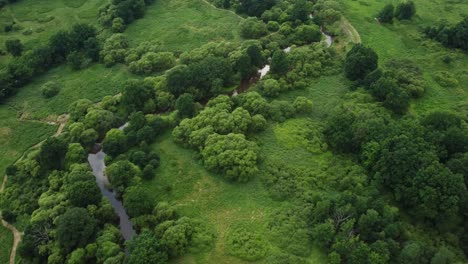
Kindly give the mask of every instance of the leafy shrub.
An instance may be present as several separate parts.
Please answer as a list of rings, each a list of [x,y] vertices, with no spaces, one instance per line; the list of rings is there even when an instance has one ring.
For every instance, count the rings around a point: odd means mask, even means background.
[[[454,87],[458,85],[459,83],[457,79],[450,73],[446,71],[440,71],[435,73],[434,73],[433,77],[436,82],[443,87]]]
[[[252,261],[258,260],[264,258],[269,251],[269,247],[268,243],[259,233],[254,230],[249,229],[245,227],[240,226],[236,227],[229,231],[226,237],[226,241],[227,253],[245,260]]]
[[[41,87],[41,92],[44,98],[49,98],[53,97],[59,93],[60,89],[59,85],[55,82],[54,81],[50,81],[46,83]]]
[[[267,26],[267,25],[257,18],[251,17],[249,17],[241,22],[240,27],[240,33],[243,38],[250,39],[256,39],[261,37],[267,34],[268,33]]]

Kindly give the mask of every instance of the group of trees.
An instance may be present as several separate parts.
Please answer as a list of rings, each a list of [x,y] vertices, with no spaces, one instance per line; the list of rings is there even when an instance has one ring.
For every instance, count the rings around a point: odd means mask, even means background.
[[[463,219],[463,213],[466,209],[466,168],[460,165],[466,160],[468,142],[466,122],[454,113],[444,112],[433,112],[419,119],[415,118],[410,118],[404,121],[394,121],[388,115],[374,109],[359,109],[359,106],[352,107],[348,105],[340,108],[330,118],[325,133],[328,143],[335,150],[358,155],[369,176],[380,188],[390,191],[393,195],[394,199],[399,202],[416,221],[426,221],[427,228],[432,229],[442,228],[450,223],[453,234],[457,234],[460,243],[465,243],[467,236],[466,232],[457,232],[457,223]],[[461,244],[454,243],[453,247],[458,248]],[[424,261],[420,257],[417,261]]]
[[[101,24],[106,27],[110,27],[114,33],[118,33],[123,32],[126,26],[135,20],[143,17],[146,10],[146,6],[154,2],[154,0],[111,0],[110,3],[103,7],[99,11],[99,19]]]
[[[66,60],[69,55],[78,53],[93,60],[98,60],[99,46],[96,36],[96,28],[85,24],[77,24],[67,31],[61,31],[51,36],[47,44],[22,53],[22,55],[13,59],[5,68],[0,71],[0,99],[6,98],[12,95],[22,86],[28,82],[34,77],[40,74],[54,66]],[[15,54],[18,55],[21,53],[18,42],[9,43],[10,51],[14,50]]]
[[[464,50],[468,50],[468,18],[464,19],[455,25],[451,25],[446,22],[441,23],[437,26],[430,26],[424,29],[424,33],[430,38],[437,40],[445,46],[451,48],[458,48]]]
[[[371,94],[387,108],[398,114],[403,114],[408,111],[410,104],[410,97],[418,98],[423,95],[425,88],[425,84],[421,71],[417,65],[410,60],[391,60],[386,63],[384,71],[378,67],[378,55],[371,48],[358,44],[353,47],[347,54],[344,66],[345,73],[348,78],[362,85],[369,90]]]
[[[385,23],[392,23],[394,17],[398,19],[399,20],[407,20],[412,18],[416,13],[416,9],[415,5],[413,1],[407,1],[401,3],[397,5],[396,10],[393,4],[388,4],[381,10],[377,16],[377,18],[380,22]]]

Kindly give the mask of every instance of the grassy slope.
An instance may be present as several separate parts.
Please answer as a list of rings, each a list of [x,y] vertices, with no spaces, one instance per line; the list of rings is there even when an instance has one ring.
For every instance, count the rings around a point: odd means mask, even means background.
[[[85,23],[96,24],[98,8],[105,3],[98,0],[79,0],[75,1],[69,0],[58,0],[54,1],[44,0],[23,0],[16,3],[7,5],[6,7],[0,10],[0,25],[11,24],[14,20],[20,29],[9,32],[4,32],[2,27],[0,31],[0,43],[1,49],[4,49],[3,44],[7,39],[20,39],[27,49],[29,49],[46,42],[51,35],[60,30],[67,29],[77,22]],[[5,63],[11,58],[8,56],[0,56],[0,65]],[[28,29],[32,30],[32,34],[28,35],[22,33]]]
[[[125,32],[133,47],[144,41],[156,40],[161,42],[168,50],[175,51],[187,51],[198,47],[211,41],[219,42],[224,40],[235,41],[240,41],[238,30],[238,25],[241,18],[229,11],[215,8],[202,0],[160,0],[151,5],[148,9],[145,17],[132,23]]]
[[[415,0],[418,15],[411,21],[401,22],[397,21],[392,25],[382,25],[373,19],[378,12],[382,9],[384,5],[392,1],[381,1],[361,0],[359,1],[342,1],[345,6],[345,15],[361,35],[363,43],[375,49],[379,55],[381,63],[393,58],[409,58],[414,60],[423,68],[425,78],[428,84],[428,88],[425,95],[413,104],[413,111],[420,113],[438,109],[467,110],[468,105],[467,98],[467,87],[462,85],[468,81],[468,56],[458,51],[448,50],[433,41],[422,39],[421,30],[424,26],[431,25],[440,18],[446,19],[453,23],[460,21],[463,14],[468,14],[468,4],[461,1],[454,1],[450,2],[441,0]],[[460,84],[458,87],[448,88],[441,87],[431,76],[438,71],[448,71],[455,74]],[[455,57],[455,61],[448,65],[442,62],[442,58],[449,54]],[[392,2],[397,5],[397,0]]]
[[[13,236],[11,232],[0,224],[0,263],[8,263],[10,254],[11,247],[13,243]]]
[[[157,139],[153,147],[161,156],[161,165],[156,172],[157,177],[146,185],[155,194],[158,201],[168,201],[175,204],[180,212],[185,215],[204,219],[215,228],[218,236],[213,250],[209,252],[195,255],[189,255],[174,261],[174,263],[245,263],[240,260],[226,255],[224,246],[226,233],[233,224],[240,223],[247,223],[263,234],[266,238],[270,237],[265,228],[269,220],[269,214],[276,211],[285,203],[273,201],[258,177],[246,184],[238,184],[227,182],[218,175],[207,172],[197,158],[196,152],[182,147],[175,144],[169,132]],[[314,112],[311,117],[300,117],[281,124],[273,123],[269,125],[268,129],[254,137],[261,147],[262,155],[266,161],[280,161],[314,170],[320,171],[331,156],[330,152],[316,152],[315,144],[310,143],[310,149],[303,146],[309,145],[308,139],[295,135],[298,131],[308,129],[312,126],[320,130],[320,122],[329,110],[336,106],[347,89],[342,76],[331,76],[310,82],[310,87],[303,91],[293,91],[285,94],[279,99],[293,101],[297,95],[307,96],[315,102]],[[325,263],[325,256],[318,250],[313,248],[309,259],[310,263]],[[274,241],[270,240],[273,252],[279,250],[273,245]]]

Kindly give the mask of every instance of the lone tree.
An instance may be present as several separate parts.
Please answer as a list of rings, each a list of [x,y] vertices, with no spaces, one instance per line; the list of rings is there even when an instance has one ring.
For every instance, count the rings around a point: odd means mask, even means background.
[[[17,57],[21,55],[24,49],[24,47],[20,40],[19,39],[15,39],[13,40],[8,40],[5,42],[5,46],[8,52],[14,56],[15,57]]]
[[[377,19],[382,23],[392,23],[395,12],[395,8],[394,8],[393,4],[387,4],[379,13],[377,16]]]
[[[378,68],[378,56],[372,48],[366,47],[361,44],[357,44],[348,52],[345,60],[344,67],[345,73],[347,78],[354,81],[358,80],[362,80],[371,72]]]
[[[400,3],[397,7],[395,13],[395,17],[400,20],[410,19],[416,14],[416,10],[415,5],[413,1],[408,1],[406,2]]]

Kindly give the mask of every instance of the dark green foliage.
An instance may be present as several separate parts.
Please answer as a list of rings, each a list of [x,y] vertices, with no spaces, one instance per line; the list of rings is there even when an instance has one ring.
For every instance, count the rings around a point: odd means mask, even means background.
[[[8,97],[12,95],[21,87],[30,81],[34,77],[39,75],[46,71],[55,65],[64,61],[68,54],[75,51],[83,51],[87,40],[96,36],[96,29],[91,26],[83,24],[76,24],[68,31],[60,31],[51,36],[46,44],[35,48],[29,52],[15,58],[6,66],[4,71],[0,75],[0,99]],[[16,46],[15,50],[19,49]]]
[[[123,131],[122,131],[118,129],[112,129],[107,132],[107,133],[105,138],[102,144],[103,144],[103,148],[107,154],[112,156],[115,157],[119,154],[124,153],[127,149],[127,139]]]
[[[62,139],[57,138],[53,137],[49,137],[42,145],[39,153],[38,159],[42,169],[47,170],[60,170],[64,168],[65,156],[67,152],[67,143]]]
[[[151,213],[154,207],[155,203],[153,196],[147,189],[141,187],[135,186],[127,189],[123,197],[123,203],[126,209],[126,212],[132,217],[137,217],[142,215]]]
[[[20,40],[19,39],[15,39],[13,40],[9,40],[5,41],[5,45],[7,52],[8,52],[15,57],[17,57],[21,55],[24,49],[24,47]]]
[[[129,80],[124,83],[122,90],[122,97],[121,101],[122,103],[129,113],[135,111],[143,110],[143,107],[148,99],[154,97],[154,92],[151,86],[145,82],[138,80]]]
[[[459,48],[464,50],[468,50],[468,18],[465,18],[456,25],[440,24],[436,26],[432,27],[427,27],[423,32],[430,38],[432,38],[440,42],[445,46],[451,48]]]
[[[260,1],[250,0],[240,0],[240,5],[238,5],[236,11],[238,12],[245,13],[250,16],[258,16],[258,17],[265,11],[269,9],[275,4],[275,0],[264,0]]]
[[[80,70],[82,67],[84,62],[84,58],[82,54],[80,52],[74,51],[75,52],[71,52],[67,57],[67,61],[70,66],[73,70]]]
[[[109,178],[109,181],[119,194],[123,194],[125,189],[130,185],[134,177],[139,177],[141,172],[139,168],[135,165],[127,160],[121,160],[123,161],[118,161],[112,164],[106,168],[106,174]]]
[[[316,25],[302,25],[298,27],[295,30],[293,42],[298,45],[301,45],[310,44],[314,42],[318,42],[322,39],[322,34],[319,27]]]
[[[289,62],[287,56],[287,54],[281,50],[278,50],[273,53],[270,69],[272,73],[280,75],[283,75],[287,73],[289,69]]]
[[[96,220],[89,215],[86,209],[82,208],[70,208],[62,215],[58,218],[57,223],[57,238],[60,245],[66,252],[70,252],[74,249],[85,246],[93,237],[95,235],[96,225]]]
[[[132,264],[164,264],[168,262],[168,256],[160,240],[149,231],[144,231],[133,239],[128,245],[129,255],[127,263]]]
[[[395,9],[393,5],[394,4],[387,4],[379,13],[377,16],[377,19],[382,23],[393,23],[393,20]]]
[[[356,80],[363,80],[368,74],[377,69],[378,65],[378,56],[372,48],[363,46],[365,45],[357,44],[347,53],[344,65],[344,70],[346,75],[348,79],[355,81]]]
[[[53,97],[58,94],[60,90],[60,86],[55,82],[54,81],[50,81],[46,83],[41,87],[41,92],[43,97],[45,98],[49,98]]]
[[[236,227],[229,231],[226,237],[226,241],[227,253],[229,254],[245,260],[252,261],[258,260],[263,258],[267,255],[269,248],[268,242],[259,234],[254,230],[250,230],[243,227]]]
[[[256,67],[260,67],[262,66],[264,62],[264,58],[261,52],[261,48],[257,45],[253,44],[254,45],[250,45],[246,50],[248,56],[249,56],[251,64]]]
[[[245,139],[244,135],[230,133],[232,134],[225,135],[213,134],[207,137],[205,144],[205,148],[201,151],[204,160],[204,164],[207,169],[217,171],[225,175],[227,179],[242,182],[246,182],[256,174],[259,172],[256,165],[258,160],[258,147],[255,143]]]
[[[155,176],[155,167],[151,164],[149,164],[145,166],[142,172],[142,178],[146,180],[152,180]]]
[[[311,13],[310,6],[309,6],[307,1],[303,0],[298,0],[300,1],[296,1],[293,6],[291,11],[290,18],[293,21],[298,20],[303,22],[304,23],[308,21],[309,19],[309,14]]]
[[[275,121],[279,122],[283,122],[287,119],[292,117],[296,112],[296,111],[293,105],[286,101],[281,101],[275,100],[273,101],[272,101],[270,106],[269,113],[268,117]]]
[[[176,101],[175,107],[181,117],[192,117],[194,114],[195,110],[193,97],[191,94],[185,93],[178,97]]]
[[[101,200],[102,196],[98,187],[95,182],[91,180],[85,181],[79,181],[71,184],[66,192],[69,200],[72,206],[81,207],[85,207],[92,204],[98,205]]]
[[[415,5],[413,1],[405,1],[407,2],[403,2],[398,5],[397,6],[395,12],[395,17],[400,20],[411,19],[416,13],[416,9]]]
[[[261,37],[266,35],[268,33],[267,26],[267,25],[257,18],[251,17],[249,17],[241,22],[240,27],[240,36],[246,39],[257,39]]]
[[[233,73],[232,67],[227,59],[219,57],[210,56],[187,66],[179,66],[169,71],[166,76],[167,83],[167,87],[174,96],[179,96],[187,92],[192,93],[195,99],[207,98],[218,94],[222,92],[222,88],[230,84]]]

